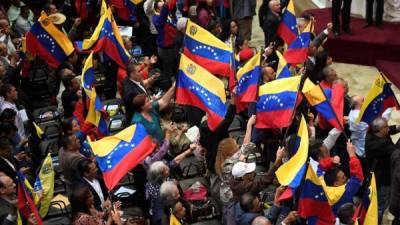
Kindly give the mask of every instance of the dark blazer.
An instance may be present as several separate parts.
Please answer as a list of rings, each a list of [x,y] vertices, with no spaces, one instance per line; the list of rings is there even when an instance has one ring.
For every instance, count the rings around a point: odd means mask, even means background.
[[[82,178],[81,183],[84,185],[88,186],[90,190],[94,197],[94,206],[97,210],[102,211],[101,202],[100,198],[96,191],[95,190],[86,180]],[[109,195],[107,189],[107,188],[103,180],[104,179],[98,179],[104,198],[104,200],[107,200]]]
[[[6,217],[14,211],[12,204],[2,198],[0,198],[0,225],[16,225],[17,223],[16,221],[14,222],[7,220]]]
[[[126,110],[126,117],[127,123],[130,123],[132,118],[135,111],[132,102],[135,97],[140,94],[146,94],[138,85],[133,82],[127,77],[123,80],[122,88],[123,86],[123,99]]]
[[[214,131],[211,131],[208,126],[207,121],[205,121],[199,126],[200,132],[200,143],[206,150],[207,148],[206,155],[207,166],[210,171],[215,172],[214,166],[219,142],[225,138],[229,137],[229,133],[228,129],[232,122],[236,113],[236,105],[229,104],[227,112],[224,119]]]
[[[397,150],[397,146],[393,144],[392,140],[391,140],[390,136],[382,138],[375,135],[376,134],[369,133],[366,137],[365,148],[366,154],[366,158],[368,171],[371,170],[375,172],[376,180],[377,187],[386,186],[390,186],[392,170],[391,172],[391,159],[392,153]],[[398,133],[395,126],[389,126],[389,135],[394,135],[392,134]]]
[[[264,15],[259,17],[259,21],[263,24],[260,24],[264,32],[265,38],[265,44],[266,46],[271,42],[277,41],[278,37],[277,32],[279,25],[281,21],[281,17],[271,12],[272,11],[268,9],[267,13],[264,13]]]
[[[13,179],[14,183],[17,184],[17,177],[16,172],[4,159],[0,157],[0,171],[4,173],[8,176]],[[16,169],[15,163],[14,166]],[[10,162],[13,163],[13,161]]]

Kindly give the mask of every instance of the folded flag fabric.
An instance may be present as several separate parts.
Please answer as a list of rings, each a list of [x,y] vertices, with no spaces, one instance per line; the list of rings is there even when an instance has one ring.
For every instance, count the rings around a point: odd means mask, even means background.
[[[50,204],[54,194],[54,178],[55,174],[52,161],[52,157],[51,157],[50,153],[49,153],[44,160],[42,164],[41,168],[34,184],[34,192],[40,196],[39,209],[39,213],[41,217],[45,217],[46,216],[49,209]]]
[[[365,122],[369,124],[376,118],[379,116],[388,108],[394,107],[399,108],[398,102],[391,88],[391,84],[387,82],[386,78],[382,74],[378,74],[362,105],[358,118],[356,119],[356,123],[359,123],[361,121]]]
[[[257,120],[255,126],[258,128],[278,128],[287,127],[291,122],[293,112],[296,106],[298,91],[301,79],[301,76],[294,76],[296,77],[284,78],[280,79],[269,82],[259,87],[259,97],[256,106],[256,110]]]
[[[309,22],[308,24],[301,34],[299,34],[295,40],[289,45],[287,49],[284,53],[284,57],[289,64],[300,64],[305,62],[307,58],[308,54],[308,50],[311,39],[311,34],[312,30],[313,22]]]
[[[276,79],[287,78],[287,77],[291,77],[291,73],[289,69],[289,67],[286,60],[279,51],[276,50],[276,55],[277,55],[279,60],[276,75]]]
[[[111,0],[110,3],[116,9],[118,9],[116,11],[120,19],[133,23],[134,23],[138,22],[137,13],[137,5],[141,3],[143,1],[141,0]]]
[[[33,122],[34,127],[36,132],[36,134],[39,139],[43,139],[44,137],[44,133],[42,129],[35,123],[37,122]]]
[[[217,75],[229,77],[231,72],[231,61],[233,57],[232,55],[233,53],[232,47],[227,45],[212,34],[200,26],[194,23],[189,20],[186,26],[186,30],[184,40],[184,54],[193,61],[207,70],[211,73]]]
[[[325,94],[320,86],[321,85],[315,85],[312,81],[307,78],[305,82],[302,90],[303,94],[311,106],[315,108],[321,116],[327,120],[331,125],[339,130],[343,131],[343,119],[338,117],[338,116],[334,110],[329,100]]]
[[[284,195],[288,197],[292,195],[300,185],[307,167],[306,168],[306,164],[308,153],[308,148],[309,142],[308,129],[307,125],[303,116],[302,115],[296,138],[295,145],[291,151],[294,155],[275,172],[277,178],[280,184],[289,187],[284,191],[288,190],[287,191],[292,194]]]
[[[42,225],[43,223],[38,211],[25,185],[25,178],[23,174],[19,172],[17,172],[18,181],[17,196],[18,202],[17,206],[19,214],[18,219],[18,224],[28,224],[28,220],[31,215],[32,213],[37,221],[37,225]]]
[[[356,212],[356,216],[359,216],[360,225],[374,225],[378,224],[378,205],[377,196],[378,196],[376,184],[375,174],[373,173],[372,172],[371,182],[370,180],[370,185],[364,194],[361,205],[358,208]]]
[[[294,1],[290,0],[283,14],[282,19],[278,28],[277,33],[285,42],[288,46],[289,45],[297,38],[299,32],[297,27],[297,23],[295,11]]]
[[[152,153],[156,145],[146,131],[145,127],[140,124],[134,124],[114,135],[105,137],[99,141],[89,142],[90,145],[98,163],[100,170],[102,171],[104,180],[108,190],[112,190],[126,174],[144,160],[148,155]]]
[[[75,50],[72,43],[67,36],[67,35],[60,31],[48,18],[47,14],[43,11],[37,22],[32,26],[30,30],[26,35],[26,51],[33,55],[37,55],[43,59],[49,65],[54,68],[56,68]]]
[[[182,53],[177,78],[176,102],[179,104],[195,106],[201,109],[207,113],[208,120],[207,122],[210,130],[215,130],[223,120],[227,111],[225,90],[223,82],[211,74],[204,68],[194,62],[184,55]]]
[[[92,51],[86,60],[84,67],[82,71],[81,81],[83,89],[88,97],[89,104],[88,111],[87,115],[85,120],[90,123],[96,126],[103,135],[108,135],[108,130],[107,123],[102,113],[103,107],[100,99],[97,95],[96,90],[94,86],[95,82],[95,78],[93,64],[93,53]]]
[[[329,204],[323,188],[321,183],[310,163],[309,165],[306,174],[305,180],[302,186],[302,190],[300,196],[298,206],[298,212],[300,217],[307,219],[308,223],[314,225],[330,225],[335,224],[335,217]]]
[[[236,97],[237,103],[237,111],[240,112],[244,110],[247,106],[247,103],[251,102],[255,102],[257,98],[257,91],[261,73],[261,67],[260,65],[261,55],[262,54],[258,53],[249,60],[244,66],[240,68],[236,75],[237,83]]]
[[[130,56],[128,52],[125,48],[117,25],[113,17],[112,12],[110,7],[102,15],[96,28],[90,39],[75,43],[79,51],[86,51],[93,47],[93,53],[103,52],[111,59],[117,63],[120,67],[125,68],[127,63],[129,62]],[[102,6],[102,11],[104,10]]]

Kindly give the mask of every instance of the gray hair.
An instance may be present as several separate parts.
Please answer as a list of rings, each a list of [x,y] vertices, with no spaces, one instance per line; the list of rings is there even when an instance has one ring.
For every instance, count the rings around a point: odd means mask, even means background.
[[[252,221],[251,225],[269,225],[272,223],[264,216],[258,216]]]
[[[171,181],[167,181],[163,182],[160,188],[160,199],[164,206],[171,207],[175,204],[177,200],[175,196],[175,193],[179,191],[179,190],[175,182]]]
[[[164,162],[160,161],[154,161],[150,166],[147,177],[149,183],[154,184],[161,184],[164,180],[164,170],[167,169],[168,169],[168,167]]]
[[[325,79],[327,76],[328,76],[330,71],[331,71],[331,67],[330,66],[326,66],[322,69],[322,73]]]
[[[376,117],[378,118],[374,119],[371,125],[372,132],[375,133],[379,132],[381,129],[385,127],[387,121],[384,118],[380,117]]]
[[[269,9],[270,8],[275,4],[279,4],[280,2],[280,0],[271,0],[268,5]]]

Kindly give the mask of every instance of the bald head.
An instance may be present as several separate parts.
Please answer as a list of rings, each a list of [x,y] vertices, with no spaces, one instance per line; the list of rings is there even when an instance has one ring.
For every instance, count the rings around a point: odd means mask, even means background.
[[[262,216],[258,216],[252,221],[251,225],[271,225],[271,223],[266,217]]]
[[[270,10],[273,12],[278,13],[280,12],[280,1],[278,0],[271,0],[268,5]]]
[[[1,176],[0,177],[0,196],[9,196],[15,193],[16,190],[15,189],[16,186],[14,182],[9,176],[5,175]]]
[[[351,100],[351,105],[352,109],[359,109],[357,110],[361,109],[361,107],[364,101],[364,97],[359,95],[356,95],[352,97]]]
[[[267,67],[263,67],[262,72],[262,78],[264,83],[271,82],[269,81],[275,80],[275,78],[276,74],[273,68],[269,66],[265,66]]]

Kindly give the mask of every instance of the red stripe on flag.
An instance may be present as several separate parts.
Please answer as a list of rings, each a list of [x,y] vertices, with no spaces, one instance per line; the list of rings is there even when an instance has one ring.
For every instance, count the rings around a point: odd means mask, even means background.
[[[277,33],[286,43],[286,44],[290,45],[297,37],[284,23],[280,23],[280,26],[278,28]]]
[[[304,62],[307,58],[308,52],[308,48],[294,48],[292,49],[288,48],[284,53],[284,57],[286,60],[288,64],[293,64],[304,63]]]
[[[186,48],[184,48],[184,54],[189,58],[207,70],[211,73],[225,77],[230,77],[231,69],[231,67],[229,63],[225,63],[208,59],[195,54],[193,54]]]
[[[190,91],[184,88],[178,87],[176,91],[176,97],[177,95],[176,102],[179,104],[195,106],[201,109],[207,113],[208,119],[208,125],[211,131],[215,130],[222,121],[224,118],[213,112],[210,108],[203,104],[203,102],[194,94]]]
[[[286,127],[289,125],[290,121],[293,111],[293,109],[287,109],[285,110],[279,110],[268,112],[257,112],[256,114],[257,118],[256,125],[255,123],[256,128],[279,128]]]
[[[38,55],[43,59],[45,60],[47,64],[54,68],[56,68],[63,62],[58,61],[56,57],[45,48],[37,39],[32,33],[28,32],[26,38],[26,51],[33,54]]]
[[[140,144],[133,149],[127,154],[126,154],[122,160],[120,160],[118,164],[110,171],[103,173],[103,177],[108,190],[112,190],[127,173],[135,167],[141,162],[150,154],[151,154],[155,146],[151,138],[148,134],[140,143]]]
[[[306,198],[302,198],[304,199],[300,199],[298,206],[298,212],[300,216],[300,217],[305,218],[312,216],[314,216],[318,217],[319,223],[317,224],[326,225],[331,225],[335,223],[335,218],[332,212],[332,210],[328,203],[328,202],[321,201],[317,201],[312,199]]]

